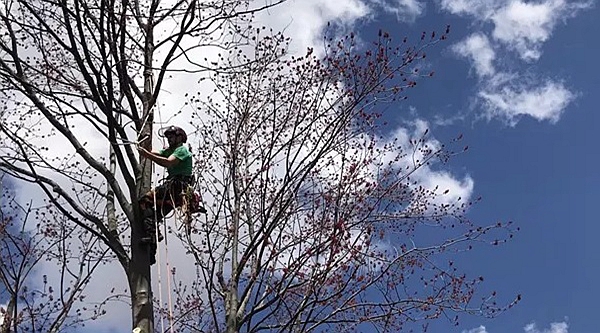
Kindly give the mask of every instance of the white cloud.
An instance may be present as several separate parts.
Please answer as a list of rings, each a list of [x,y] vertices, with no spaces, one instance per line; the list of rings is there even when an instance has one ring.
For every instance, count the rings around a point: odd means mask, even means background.
[[[491,23],[492,28],[488,33],[483,30],[474,33],[462,41],[452,46],[452,51],[459,56],[470,59],[480,81],[477,96],[477,106],[483,106],[484,115],[488,118],[500,118],[514,126],[523,115],[530,116],[540,121],[557,122],[567,107],[577,96],[562,83],[552,80],[532,80],[513,69],[501,71],[496,68],[495,63],[505,64],[506,50],[515,52],[522,61],[529,62],[537,61],[541,57],[543,44],[550,39],[555,28],[558,23],[574,16],[581,10],[590,8],[594,3],[589,0],[574,1],[560,0],[539,0],[535,1],[515,0],[441,0],[440,5],[442,9],[454,14],[474,16],[475,21],[482,23]]]
[[[506,1],[478,0],[441,0],[441,8],[453,14],[474,16],[479,21],[493,23],[494,27],[492,33],[493,38],[502,43],[508,48],[517,52],[522,60],[530,62],[538,60],[541,55],[541,47],[550,37],[557,23],[574,16],[581,10],[590,8],[593,4],[591,0],[576,2],[570,2],[563,0],[526,1],[518,0]]]
[[[496,72],[493,63],[496,56],[495,52],[487,37],[482,33],[474,33],[463,41],[453,45],[452,50],[459,56],[470,58],[474,63],[476,72],[480,77],[491,76]]]
[[[257,23],[266,25],[273,28],[274,31],[284,30],[285,35],[292,37],[293,50],[302,53],[306,51],[306,47],[311,47],[315,45],[322,45],[319,41],[328,22],[333,23],[344,28],[349,28],[358,20],[370,14],[370,7],[363,1],[357,0],[324,1],[320,0],[295,0],[289,1],[282,5],[261,13],[258,16]]]
[[[412,23],[423,14],[426,6],[424,2],[417,0],[344,0],[334,1],[312,0],[291,0],[282,5],[259,14],[257,23],[267,25],[275,30],[283,30],[286,35],[292,37],[292,51],[303,52],[309,47],[321,45],[320,40],[328,22],[343,30],[351,30],[358,21],[376,14],[380,10],[396,16],[399,21]]]
[[[541,43],[545,42],[549,37],[556,19],[556,13],[564,4],[562,0],[544,2],[542,3],[527,3],[515,1],[504,7],[494,14],[491,18],[495,25],[493,32],[493,37],[513,48],[518,52],[523,60],[528,61],[538,60],[541,54],[540,48]]]
[[[435,197],[430,199],[430,203],[441,204],[450,204],[455,203],[459,199],[467,201],[471,198],[474,188],[474,181],[470,175],[466,175],[462,177],[452,174],[444,170],[437,169],[434,162],[432,165],[423,165],[419,169],[412,177],[416,182],[415,187],[421,186],[428,190],[438,189],[435,193]],[[400,145],[410,152],[413,146],[410,141],[421,136],[430,127],[428,122],[418,119],[406,127],[399,128],[390,136],[390,140],[396,139]],[[404,158],[399,160],[395,165],[400,169],[407,169],[412,168],[415,160],[424,160],[424,155],[417,151],[414,156],[410,153]],[[429,147],[434,151],[441,148],[442,144],[435,138],[427,136],[423,145]],[[395,156],[388,156],[390,162]],[[447,193],[441,194],[447,190]]]
[[[537,327],[535,323],[531,323],[527,325],[523,328],[526,333],[568,333],[568,324],[565,322],[556,322],[550,324],[550,328],[546,329],[542,329],[542,330]]]
[[[469,199],[473,193],[474,185],[474,181],[472,177],[468,175],[461,179],[457,178],[456,176],[445,171],[437,171],[427,168],[422,173],[421,177],[422,184],[425,188],[430,189],[439,188],[438,195],[440,195],[433,200],[433,203],[442,204],[449,204],[456,203],[461,198],[462,200]],[[443,195],[439,193],[448,190],[447,194]]]
[[[441,8],[453,14],[461,15],[462,14],[473,15],[483,19],[495,8],[502,2],[497,0],[441,0]]]
[[[575,94],[570,91],[561,83],[548,80],[544,83],[529,89],[518,89],[510,85],[499,88],[495,88],[491,91],[482,90],[478,93],[485,111],[488,118],[497,117],[506,120],[510,125],[515,125],[521,115],[528,115],[540,121],[549,121],[553,123],[557,122],[566,108],[575,98]]]
[[[544,329],[539,329],[535,323],[531,323],[525,326],[524,329],[525,333],[568,333],[568,324],[565,322],[556,322],[550,324],[550,328]],[[463,330],[462,333],[492,333],[487,331],[485,326],[482,325],[478,327],[468,330]]]
[[[397,19],[400,21],[412,23],[416,20],[416,18],[422,15],[425,9],[425,3],[417,0],[373,0],[375,4],[382,8],[386,12],[396,15]]]
[[[480,325],[482,326],[480,326],[476,328],[471,329],[467,331],[468,330],[463,330],[462,333],[488,333],[485,327],[485,326]]]

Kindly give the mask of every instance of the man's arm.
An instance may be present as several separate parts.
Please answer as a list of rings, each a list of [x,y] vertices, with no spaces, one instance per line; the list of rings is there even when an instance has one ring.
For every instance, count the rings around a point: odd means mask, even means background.
[[[138,151],[139,151],[141,155],[149,159],[159,165],[168,168],[170,168],[175,166],[179,163],[179,159],[178,159],[173,155],[168,156],[170,157],[164,157],[158,154],[158,152],[154,151],[150,152],[142,147],[138,147]]]

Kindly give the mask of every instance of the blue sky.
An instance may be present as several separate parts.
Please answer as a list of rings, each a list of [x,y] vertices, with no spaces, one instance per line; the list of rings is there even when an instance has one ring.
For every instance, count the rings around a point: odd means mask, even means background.
[[[427,2],[420,10],[410,10],[417,1],[392,1],[401,12],[398,16],[381,6],[371,12],[371,19],[361,23],[362,37],[368,40],[380,27],[399,37],[406,35],[417,37],[422,30],[441,29],[449,23],[452,27],[449,41],[429,51],[429,65],[437,73],[433,79],[419,82],[419,88],[411,91],[409,100],[386,115],[399,124],[418,118],[429,122],[434,136],[442,142],[462,133],[470,151],[454,159],[449,167],[456,177],[471,177],[474,182],[473,195],[485,199],[468,213],[471,219],[483,224],[498,221],[514,221],[521,229],[514,240],[500,247],[485,248],[463,255],[459,259],[467,272],[486,276],[485,288],[496,290],[506,299],[517,294],[524,295],[518,306],[494,319],[464,317],[459,327],[450,327],[442,321],[429,327],[432,332],[507,333],[585,333],[599,331],[596,310],[600,287],[595,281],[600,273],[596,239],[600,231],[593,209],[600,195],[599,161],[596,145],[600,140],[598,105],[600,86],[599,74],[600,44],[594,32],[600,30],[600,13],[595,2],[558,1],[446,1]]]
[[[408,100],[389,109],[386,116],[393,126],[407,126],[417,119],[428,124],[435,139],[443,143],[462,133],[469,152],[456,157],[444,169],[451,172],[456,188],[484,198],[469,213],[468,218],[484,225],[498,221],[514,221],[521,230],[511,242],[499,247],[483,247],[456,258],[468,274],[485,276],[484,288],[498,291],[502,299],[507,301],[522,293],[523,299],[516,307],[496,318],[464,317],[457,328],[442,320],[431,325],[430,332],[471,333],[585,333],[598,332],[597,301],[600,296],[600,285],[595,282],[600,274],[600,262],[595,245],[600,229],[594,209],[600,196],[600,161],[595,143],[600,142],[600,114],[596,111],[600,101],[600,67],[596,64],[600,56],[600,38],[594,35],[600,28],[600,10],[596,1],[539,0],[436,0],[427,2],[415,0],[291,0],[279,8],[256,18],[275,27],[286,27],[286,33],[295,40],[292,47],[301,52],[318,40],[327,21],[331,21],[348,30],[356,30],[364,41],[374,38],[379,29],[388,30],[398,41],[405,36],[416,39],[422,31],[443,30],[448,23],[452,26],[449,40],[429,49],[426,65],[437,74],[432,78],[421,80],[416,89],[410,90]],[[168,84],[178,85],[176,78]]]

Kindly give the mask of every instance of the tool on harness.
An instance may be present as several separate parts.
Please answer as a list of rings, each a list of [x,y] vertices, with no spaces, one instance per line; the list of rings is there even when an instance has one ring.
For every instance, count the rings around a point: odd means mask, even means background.
[[[179,229],[184,226],[187,235],[189,236],[192,231],[192,215],[199,213],[206,213],[207,211],[201,204],[203,200],[199,192],[195,190],[190,186],[182,194],[182,202],[181,209],[184,218],[182,222],[183,222]]]
[[[165,184],[158,185],[153,192],[147,194],[143,199],[147,201],[152,200],[152,195],[156,195],[156,211],[152,208],[143,210],[146,235],[141,238],[141,242],[147,244],[152,244],[156,242],[157,225],[174,209],[179,208],[184,218],[180,227],[185,225],[187,234],[191,234],[193,220],[192,215],[199,213],[207,213],[206,209],[203,207],[201,194],[193,188],[194,181],[193,177],[183,177],[177,177],[167,178]],[[158,241],[162,241],[162,235],[158,231]]]
[[[195,190],[190,186],[185,193],[181,193],[184,197],[184,203],[186,204],[186,208],[190,214],[202,213],[206,213],[207,211],[201,204],[203,201],[201,195],[199,191]]]

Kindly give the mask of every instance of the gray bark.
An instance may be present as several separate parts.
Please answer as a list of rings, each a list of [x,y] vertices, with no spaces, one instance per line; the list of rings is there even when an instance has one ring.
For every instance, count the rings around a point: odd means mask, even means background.
[[[140,240],[143,230],[143,217],[137,203],[133,203],[135,214],[131,237],[132,261],[128,271],[130,288],[132,300],[132,323],[134,329],[139,328],[144,333],[152,333],[154,329],[154,323],[150,266],[150,246],[140,244]],[[141,145],[148,150],[152,150],[153,104],[154,106],[153,93],[154,83],[152,69],[154,46],[152,13],[146,25],[146,33],[144,59],[144,71],[143,114],[140,134],[138,139],[145,138]],[[141,167],[137,184],[137,200],[151,189],[152,163],[149,159],[141,158]]]

